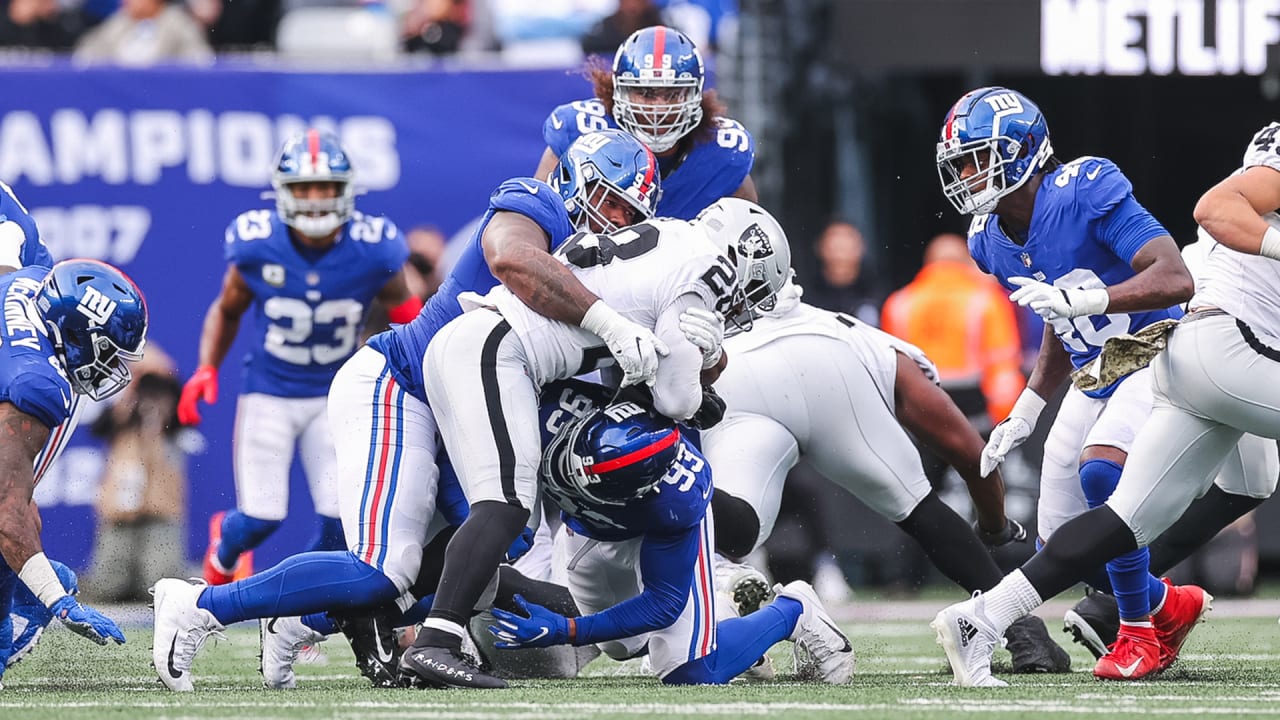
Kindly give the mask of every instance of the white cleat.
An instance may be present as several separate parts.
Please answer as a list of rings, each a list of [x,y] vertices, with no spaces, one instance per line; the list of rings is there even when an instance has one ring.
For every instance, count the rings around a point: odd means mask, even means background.
[[[968,600],[949,606],[940,611],[930,625],[937,634],[937,642],[943,646],[954,675],[953,684],[966,687],[1006,687],[1007,683],[991,675],[990,665],[995,646],[1001,642],[1001,637],[986,618],[984,598],[978,593]]]
[[[739,617],[751,614],[773,599],[773,590],[766,576],[759,570],[747,564],[734,562],[717,553],[713,558],[713,571],[716,590],[729,600],[728,609],[736,612]]]
[[[261,645],[260,669],[265,687],[272,689],[291,689],[296,687],[296,677],[294,671],[294,665],[305,647],[317,645],[328,637],[301,623],[300,617],[278,617],[259,620]]]
[[[189,581],[178,579],[161,579],[151,588],[155,616],[152,655],[154,667],[162,683],[173,691],[188,692],[193,690],[191,666],[195,656],[210,635],[219,635],[224,628],[209,612],[197,606],[197,600],[207,585],[202,581]]]
[[[735,678],[734,682],[742,681],[749,682],[772,682],[776,677],[776,672],[773,661],[768,654],[762,656],[756,663]]]
[[[791,637],[795,644],[794,648],[796,672],[801,679],[819,680],[831,684],[847,684],[852,678],[855,666],[855,655],[849,640],[823,606],[812,586],[802,581],[795,581],[784,586],[778,585],[773,588],[776,595],[798,601],[804,608]]]

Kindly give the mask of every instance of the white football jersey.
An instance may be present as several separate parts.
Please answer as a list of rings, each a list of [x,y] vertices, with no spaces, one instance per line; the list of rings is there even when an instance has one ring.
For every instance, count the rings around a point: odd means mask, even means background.
[[[1218,307],[1251,326],[1255,331],[1280,339],[1280,261],[1256,255],[1239,252],[1217,243],[1208,254],[1203,271],[1196,276],[1196,293],[1189,304],[1192,309],[1199,307]],[[1280,123],[1273,122],[1255,135],[1245,153],[1240,173],[1254,166],[1264,166],[1280,171]],[[1262,216],[1271,226],[1280,229],[1280,213],[1271,212]]]
[[[708,309],[727,309],[737,284],[735,270],[701,227],[682,220],[655,219],[605,235],[581,233],[567,239],[554,256],[564,262],[585,287],[626,318],[652,330],[662,312],[681,295],[692,293],[702,299]],[[498,308],[524,346],[534,382],[540,386],[558,379],[566,379],[611,364],[612,355],[599,337],[585,330],[538,315],[502,285],[480,298],[468,292],[458,297],[465,311],[484,304]]]

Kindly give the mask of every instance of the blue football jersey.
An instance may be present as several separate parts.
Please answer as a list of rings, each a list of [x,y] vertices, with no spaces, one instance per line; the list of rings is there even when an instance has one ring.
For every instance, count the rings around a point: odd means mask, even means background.
[[[292,241],[287,227],[274,210],[261,209],[244,212],[231,223],[226,232],[225,258],[235,265],[254,294],[254,332],[245,362],[243,393],[260,393],[283,397],[314,397],[326,395],[335,372],[355,352],[369,304],[400,269],[409,256],[406,242],[394,224],[385,217],[364,215],[357,210],[343,227],[335,244],[323,254],[302,249]]]
[[[752,136],[738,121],[719,117],[714,139],[698,139],[686,153],[670,160],[659,157],[659,164],[662,171],[662,193],[656,211],[657,216],[690,220],[709,205],[735,192],[750,173],[754,160],[754,142]],[[614,118],[606,113],[604,103],[594,98],[561,105],[554,109],[544,124],[542,136],[553,152],[559,157],[580,135],[618,126]]]
[[[649,535],[675,535],[699,525],[707,510],[713,490],[711,467],[681,427],[678,461],[658,485],[645,496],[621,506],[591,503],[557,493],[553,484],[543,482],[540,487],[561,509],[565,524],[576,533],[602,541],[618,541]],[[554,383],[545,388],[541,396],[540,418],[544,449],[548,446],[565,422],[588,413],[608,402],[612,392],[602,386],[571,380]],[[543,472],[556,472],[560,468],[544,465]]]
[[[51,267],[54,261],[47,247],[40,238],[37,226],[34,220],[7,184],[0,182],[0,223],[13,222],[19,227],[24,237],[18,255],[21,267]]]
[[[513,178],[502,183],[491,196],[488,208],[448,276],[414,320],[374,336],[368,344],[386,357],[394,379],[411,395],[427,403],[423,378],[423,360],[427,346],[436,332],[451,320],[463,313],[456,297],[461,293],[471,291],[484,294],[499,284],[487,265],[481,241],[484,231],[495,214],[500,211],[515,212],[530,218],[547,233],[551,252],[555,250],[576,231],[569,218],[562,199],[554,189],[542,182],[531,178]]]
[[[34,417],[51,430],[49,438],[35,460],[35,479],[37,483],[65,445],[75,426],[79,397],[74,394],[35,305],[35,298],[49,269],[42,267],[23,268],[0,278],[0,297],[3,303],[3,313],[0,319],[0,402],[9,402],[21,411]]]
[[[1029,277],[1060,288],[1099,288],[1118,284],[1136,275],[1130,264],[1138,251],[1150,240],[1170,233],[1135,200],[1130,182],[1113,162],[1102,158],[1085,156],[1058,167],[1042,176],[1025,245],[1016,243],[1007,236],[996,214],[975,217],[969,230],[969,249],[977,264],[1012,292],[1016,287],[1008,282],[1009,277]],[[1053,322],[1053,330],[1071,356],[1073,365],[1078,369],[1096,357],[1107,338],[1136,331],[1162,319],[1181,315],[1176,307],[1157,311],[1095,315]],[[1108,397],[1118,383],[1087,394],[1093,397]]]

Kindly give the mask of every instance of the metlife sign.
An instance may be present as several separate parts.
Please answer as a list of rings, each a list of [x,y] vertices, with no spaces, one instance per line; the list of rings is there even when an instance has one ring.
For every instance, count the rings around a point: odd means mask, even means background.
[[[1280,0],[1041,0],[1041,69],[1049,75],[1168,75],[1176,72],[1185,75],[1262,75],[1268,68],[1268,55],[1280,42]]]
[[[1257,75],[1280,71],[1280,0],[834,0],[827,41],[828,57],[837,64],[857,72],[926,72],[968,70],[1099,76],[1178,75],[1190,76]]]

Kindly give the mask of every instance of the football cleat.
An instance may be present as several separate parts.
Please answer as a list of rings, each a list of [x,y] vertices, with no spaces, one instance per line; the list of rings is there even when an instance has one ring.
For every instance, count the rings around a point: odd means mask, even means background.
[[[736,612],[740,618],[757,611],[773,599],[774,591],[763,573],[750,565],[734,562],[717,553],[713,557],[713,570],[716,590],[731,600],[728,607]]]
[[[1085,597],[1064,614],[1064,632],[1071,633],[1075,642],[1081,644],[1091,652],[1095,658],[1100,658],[1107,653],[1108,647],[1116,641],[1119,625],[1118,605],[1113,595],[1089,588]]]
[[[773,681],[776,677],[776,672],[773,661],[768,654],[764,655],[754,664],[735,678],[735,682],[739,680],[750,682],[766,682]]]
[[[500,689],[509,687],[505,681],[480,669],[472,659],[464,656],[459,650],[441,647],[411,647],[402,655],[399,665],[400,680],[405,686],[441,688]]]
[[[212,635],[221,637],[221,631],[225,629],[209,611],[199,608],[196,602],[207,585],[202,582],[177,579],[161,579],[151,589],[154,610],[153,665],[162,683],[171,690],[188,692],[193,690],[191,667],[194,658],[207,639]]]
[[[1193,585],[1174,586],[1168,578],[1161,578],[1167,589],[1165,599],[1159,610],[1152,615],[1155,634],[1161,645],[1160,670],[1166,669],[1176,661],[1181,648],[1190,632],[1205,616],[1212,608],[1213,597],[1200,587]]]
[[[211,517],[209,525],[209,543],[203,560],[203,573],[204,581],[210,585],[222,585],[247,578],[252,575],[252,551],[242,553],[237,560],[235,567],[229,572],[224,571],[216,560],[216,554],[221,540],[221,528],[226,512],[220,510]]]
[[[968,687],[1002,687],[1008,684],[991,675],[991,661],[995,646],[1000,643],[1000,637],[985,614],[985,598],[979,593],[975,593],[970,599],[947,607],[938,613],[930,625],[937,634],[937,642],[942,645],[954,674],[953,684]]]
[[[14,665],[27,656],[39,642],[45,629],[53,619],[53,613],[23,584],[19,584],[14,593],[10,613],[12,624],[12,641],[11,652],[4,665],[6,668]],[[74,571],[58,561],[50,560],[57,576],[67,594],[75,596],[78,592],[78,579]]]
[[[392,624],[386,617],[374,615],[365,617],[334,617],[335,622],[350,644],[356,660],[356,665],[362,675],[371,681],[375,687],[384,688],[403,687],[398,675],[402,651]]]
[[[1013,623],[1005,632],[1005,646],[1012,655],[1013,673],[1069,673],[1071,668],[1071,660],[1069,654],[1051,639],[1043,620],[1033,615],[1028,615]]]
[[[800,603],[803,609],[791,637],[794,642],[794,654],[796,673],[801,679],[818,680],[831,684],[845,684],[851,681],[855,666],[855,653],[848,638],[825,609],[811,585],[802,581],[795,581],[785,585],[776,585],[774,591],[776,596],[785,597]]]
[[[1109,648],[1109,652],[1098,660],[1093,672],[1096,677],[1102,679],[1128,681],[1141,679],[1159,672],[1163,669],[1160,664],[1163,649],[1152,627],[1139,627],[1121,624],[1116,642]]]
[[[327,636],[305,625],[299,617],[277,617],[259,620],[260,632],[260,672],[263,678],[264,687],[272,689],[291,689],[297,686],[294,665],[305,647],[315,645],[325,640]]]

